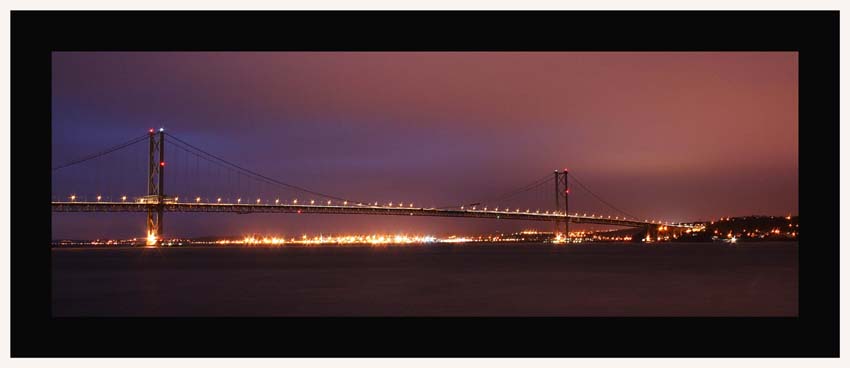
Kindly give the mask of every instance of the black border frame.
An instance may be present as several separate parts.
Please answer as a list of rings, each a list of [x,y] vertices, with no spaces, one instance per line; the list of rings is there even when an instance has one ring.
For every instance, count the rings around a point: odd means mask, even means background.
[[[180,357],[201,356],[444,356],[582,356],[645,357],[649,356],[732,357],[833,357],[839,355],[838,292],[838,197],[839,97],[838,11],[748,12],[502,12],[399,12],[391,11],[323,12],[303,11],[281,12],[97,12],[11,11],[11,215],[11,357],[144,356]],[[800,314],[795,318],[51,318],[50,271],[50,211],[23,199],[50,196],[50,148],[51,100],[51,52],[69,50],[148,50],[171,51],[275,50],[516,51],[798,51],[799,55],[800,213],[819,220],[808,224],[800,249]]]

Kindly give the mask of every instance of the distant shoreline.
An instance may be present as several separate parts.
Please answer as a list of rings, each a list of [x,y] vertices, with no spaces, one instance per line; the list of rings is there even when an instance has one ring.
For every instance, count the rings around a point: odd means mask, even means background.
[[[407,244],[383,244],[375,245],[366,243],[360,244],[313,244],[309,245],[299,244],[273,245],[192,245],[172,246],[151,246],[139,245],[135,246],[123,245],[100,245],[84,246],[80,245],[66,246],[51,246],[51,250],[80,250],[97,249],[108,250],[131,249],[198,249],[203,248],[226,249],[248,249],[252,248],[261,249],[290,248],[380,248],[392,247],[397,248],[407,247],[411,248],[424,247],[447,247],[480,246],[488,245],[501,246],[519,245],[524,246],[552,246],[559,247],[582,246],[617,245],[640,246],[648,247],[670,245],[681,245],[685,244],[702,245],[730,246],[726,243],[707,241],[676,241],[647,243],[604,241],[586,242],[567,245],[542,242],[483,242],[449,243]],[[762,240],[743,241],[731,246],[749,245],[758,244],[790,243],[799,244],[798,240]]]

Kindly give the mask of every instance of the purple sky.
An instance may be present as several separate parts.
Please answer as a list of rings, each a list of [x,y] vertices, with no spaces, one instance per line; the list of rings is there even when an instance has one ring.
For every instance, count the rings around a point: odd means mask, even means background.
[[[201,148],[276,179],[339,196],[370,201],[408,201],[427,206],[467,203],[512,189],[565,166],[596,193],[623,210],[652,219],[681,221],[740,215],[797,213],[797,79],[797,54],[792,52],[653,53],[491,52],[411,53],[276,53],[125,53],[63,52],[53,54],[53,166],[139,136],[149,128],[164,126],[169,132]],[[406,218],[375,216],[166,214],[166,235],[244,234],[254,232],[291,235],[322,232],[400,232],[429,233],[505,231],[534,227],[549,230],[551,225],[493,220]],[[54,214],[53,237],[139,236],[144,232],[143,214]],[[570,211],[617,214],[582,191],[573,190]],[[64,181],[78,173],[55,175],[54,196],[65,196]],[[545,193],[528,202],[529,207],[548,205]],[[145,188],[143,172],[138,194]]]

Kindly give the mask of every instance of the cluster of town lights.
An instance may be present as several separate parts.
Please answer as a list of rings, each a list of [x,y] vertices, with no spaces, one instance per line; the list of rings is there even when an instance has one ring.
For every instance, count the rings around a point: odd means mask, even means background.
[[[218,240],[214,244],[223,245],[282,245],[286,244],[299,245],[327,245],[332,244],[336,245],[357,244],[383,245],[396,244],[425,244],[439,242],[443,242],[443,239],[438,239],[432,236],[412,235],[401,234],[391,235],[374,234],[372,235],[350,235],[328,236],[321,235],[312,237],[305,235],[290,238],[271,236],[273,237],[267,237],[247,236],[242,239],[234,240]]]
[[[407,245],[441,243],[456,244],[475,242],[517,242],[530,241],[525,236],[534,235],[553,235],[550,233],[546,233],[535,230],[527,230],[512,235],[480,236],[474,237],[453,235],[445,237],[437,237],[429,235],[417,235],[397,234],[393,235],[383,234],[359,235],[321,235],[309,237],[305,235],[298,237],[266,236],[247,235],[241,239],[227,240],[217,240],[209,243],[214,245],[261,246],[309,245]],[[575,243],[587,240],[603,240],[630,241],[632,237],[608,237],[595,235],[591,232],[576,231],[570,233],[570,238],[565,237],[562,233],[557,233],[551,242],[556,244]]]

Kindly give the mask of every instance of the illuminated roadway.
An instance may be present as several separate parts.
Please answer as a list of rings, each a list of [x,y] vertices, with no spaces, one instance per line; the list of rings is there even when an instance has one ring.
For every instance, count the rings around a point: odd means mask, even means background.
[[[629,227],[663,226],[686,229],[694,227],[689,224],[666,223],[655,221],[640,221],[592,215],[570,215],[566,216],[562,213],[549,213],[527,210],[512,210],[445,209],[397,206],[351,205],[263,204],[201,203],[166,203],[161,205],[164,212],[212,212],[246,214],[255,213],[335,214],[355,214],[412,216],[486,218],[495,219],[540,221],[563,221],[567,216],[570,223],[611,225]],[[116,202],[73,202],[51,202],[53,212],[139,212],[156,211],[160,205],[156,203]]]

